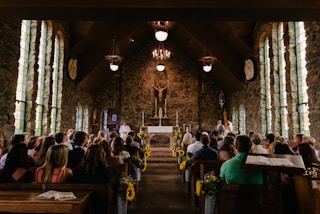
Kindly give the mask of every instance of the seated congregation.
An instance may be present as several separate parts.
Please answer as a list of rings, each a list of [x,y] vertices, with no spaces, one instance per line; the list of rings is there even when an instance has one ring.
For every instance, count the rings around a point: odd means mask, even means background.
[[[94,212],[104,213],[100,210],[110,211],[114,212],[115,208],[116,194],[114,194],[119,183],[119,179],[124,176],[134,176],[132,163],[135,158],[144,155],[139,142],[133,142],[134,137],[134,133],[130,133],[126,139],[126,146],[124,140],[115,132],[109,133],[109,138],[104,138],[104,134],[101,130],[97,135],[89,135],[82,131],[77,131],[70,129],[67,134],[61,133],[43,137],[32,137],[22,134],[17,134],[12,136],[8,151],[3,154],[0,160],[0,189],[38,189],[44,189],[53,188],[71,191],[90,190],[94,191],[96,196],[102,196],[103,199],[95,197],[94,203],[102,200],[99,210]],[[91,186],[85,185],[86,184],[91,184]]]
[[[314,147],[316,143],[314,138],[300,134],[296,137],[296,146],[294,147],[281,136],[274,136],[274,134],[268,134],[265,139],[258,133],[253,132],[248,135],[236,135],[229,131],[225,136],[217,133],[198,131],[195,135],[194,141],[191,140],[189,133],[185,133],[181,143],[178,147],[184,151],[182,159],[183,163],[179,170],[185,170],[188,166],[192,171],[192,175],[191,182],[188,183],[188,189],[191,194],[195,204],[200,206],[202,214],[204,211],[204,195],[208,190],[204,189],[196,194],[197,190],[201,185],[196,182],[200,180],[202,184],[205,183],[205,179],[206,173],[214,172],[217,179],[221,181],[221,188],[219,194],[220,199],[215,209],[215,213],[232,213],[237,210],[243,213],[256,213],[264,209],[264,213],[297,213],[298,208],[297,193],[295,183],[295,179],[297,175],[306,173],[304,169],[312,167],[319,167],[319,151]],[[248,168],[244,165],[247,155],[261,155],[267,157],[301,156],[303,164],[295,169],[285,169],[285,167],[273,168],[263,167]]]

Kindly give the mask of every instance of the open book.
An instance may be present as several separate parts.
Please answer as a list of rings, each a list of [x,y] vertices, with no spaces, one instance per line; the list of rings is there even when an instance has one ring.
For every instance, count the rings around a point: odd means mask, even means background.
[[[260,155],[256,156],[252,155],[248,155],[246,160],[246,164],[262,165],[279,166],[294,167],[298,167],[289,160],[285,158],[270,158],[263,156]]]
[[[64,200],[68,200],[75,199],[76,197],[73,192],[63,192],[52,190],[50,190],[48,191],[36,196],[37,199],[49,199],[54,198],[56,200],[60,200],[60,201]]]

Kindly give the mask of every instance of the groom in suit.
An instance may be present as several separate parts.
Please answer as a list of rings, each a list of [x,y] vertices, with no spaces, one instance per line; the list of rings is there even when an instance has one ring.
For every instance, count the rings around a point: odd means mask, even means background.
[[[213,129],[210,133],[210,136],[215,135],[213,136],[217,136],[219,134],[223,135],[225,130],[223,123],[222,125],[222,120],[218,119],[216,124]]]

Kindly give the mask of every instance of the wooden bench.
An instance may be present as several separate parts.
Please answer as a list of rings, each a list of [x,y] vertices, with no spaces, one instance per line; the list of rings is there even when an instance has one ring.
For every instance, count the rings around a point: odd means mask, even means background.
[[[266,187],[265,185],[245,184],[227,184],[222,187],[221,193],[221,197],[217,204],[216,213],[223,214],[244,213],[249,214],[266,213],[264,214],[278,213],[278,207],[280,202],[279,198],[281,189],[280,189],[275,185],[269,185]],[[268,192],[267,199],[265,195],[266,188]]]
[[[196,189],[196,183],[198,179],[203,180],[205,173],[206,173],[213,170],[218,177],[220,173],[220,168],[223,162],[224,161],[214,160],[196,160],[193,166],[192,167],[191,186],[191,190],[192,200],[195,206],[200,205],[200,210],[202,214],[204,210],[204,197],[201,193],[199,198],[195,193]]]
[[[67,208],[60,212],[58,208],[57,202],[53,203],[51,198],[51,203],[48,203],[48,200],[34,200],[34,198],[29,198],[31,197],[49,190],[66,191],[71,191],[76,194],[80,194],[81,201],[77,202],[72,202],[72,199],[69,204],[68,202],[64,203],[69,206],[74,204],[78,205],[77,211],[72,212],[72,211],[66,213],[79,213],[81,209],[85,213],[107,213],[114,214],[116,210],[114,204],[115,204],[114,187],[114,180],[112,180],[106,184],[76,184],[72,183],[58,184],[47,184],[25,183],[0,183],[0,191],[6,192],[6,193],[14,198],[14,194],[22,191],[27,194],[25,200],[25,202],[31,201],[34,205],[31,213],[37,212],[36,210],[38,206],[39,208],[38,214],[43,209],[51,209],[47,212],[55,213],[59,213],[64,212]],[[29,213],[22,206],[24,198],[19,198],[19,204],[17,201],[15,212],[18,213]],[[10,199],[4,198],[0,200],[0,206],[5,205]],[[13,207],[16,205],[12,202],[11,205]]]

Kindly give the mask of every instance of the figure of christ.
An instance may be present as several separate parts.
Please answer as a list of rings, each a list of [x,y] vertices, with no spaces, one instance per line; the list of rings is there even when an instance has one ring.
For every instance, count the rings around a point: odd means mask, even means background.
[[[157,92],[158,90],[158,96],[159,102],[162,102],[163,92],[166,88],[167,90],[167,87],[162,88],[153,86],[153,87]]]

